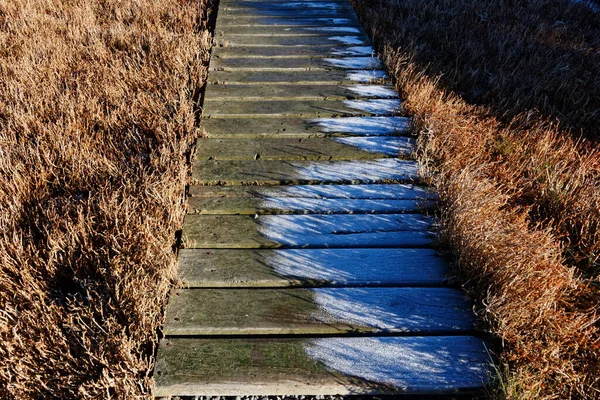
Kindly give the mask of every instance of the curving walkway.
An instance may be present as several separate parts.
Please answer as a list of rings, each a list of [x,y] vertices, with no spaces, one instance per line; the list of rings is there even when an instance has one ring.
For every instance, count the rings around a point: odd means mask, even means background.
[[[415,140],[405,134],[411,121],[399,115],[401,103],[348,1],[221,0],[203,115],[205,137],[198,140],[182,240],[179,273],[187,288],[174,290],[168,304],[164,339],[160,345],[155,373],[157,397],[191,396],[409,394],[454,394],[478,392],[487,382],[491,363],[483,342],[476,333],[470,304],[461,291],[446,285],[447,263],[431,248],[436,221],[426,213],[435,203],[436,195],[419,184],[418,165],[411,157]]]

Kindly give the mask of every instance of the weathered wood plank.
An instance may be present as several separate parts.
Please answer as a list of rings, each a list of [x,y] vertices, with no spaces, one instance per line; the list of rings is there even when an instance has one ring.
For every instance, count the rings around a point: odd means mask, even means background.
[[[321,138],[230,138],[201,138],[197,140],[196,160],[301,160],[336,160],[371,159],[389,157],[408,156],[412,154],[415,144],[414,139],[405,137],[380,136],[378,137]]]
[[[223,46],[225,47],[213,47],[213,57],[226,58],[238,58],[240,57],[270,59],[274,60],[279,59],[292,58],[296,59],[301,58],[339,58],[360,56],[367,57],[375,57],[375,50],[370,46],[317,47],[233,47]]]
[[[368,185],[316,185],[268,186],[189,186],[189,196],[204,198],[286,198],[319,199],[375,199],[390,200],[431,200],[437,198],[437,194],[427,187],[406,184],[372,184]]]
[[[317,118],[322,117],[344,117],[367,116],[389,116],[401,114],[401,103],[399,99],[367,99],[365,100],[353,100],[331,101],[326,102],[319,100],[291,100],[269,101],[226,101],[211,100],[203,107],[203,118],[269,118],[292,117]]]
[[[189,214],[185,217],[182,239],[182,248],[238,248],[242,249],[261,248],[321,248],[422,247],[431,245],[433,236],[429,231],[434,221],[432,218],[419,214],[389,214],[323,215],[319,214],[309,215],[260,215],[255,217],[239,215],[201,215]]]
[[[317,47],[336,48],[346,46],[365,46],[370,45],[369,39],[364,35],[332,35],[324,37],[304,36],[274,36],[270,35],[264,36],[251,36],[230,34],[215,39],[219,46],[234,47],[244,47],[248,48],[259,47],[279,47],[283,46],[288,47]]]
[[[281,214],[390,214],[425,211],[434,207],[435,201],[409,200],[379,200],[347,199],[309,199],[287,198],[252,199],[244,198],[229,199],[223,198],[189,198],[187,214],[218,215],[258,215]]]
[[[287,27],[279,25],[269,25],[267,26],[230,26],[220,29],[215,32],[215,37],[222,38],[229,34],[255,36],[269,35],[284,36],[324,36],[339,35],[354,34],[363,35],[364,31],[361,26],[321,26],[307,27],[303,26]]]
[[[290,70],[301,72],[310,70],[314,71],[318,70],[325,71],[339,69],[337,70],[383,69],[383,65],[379,59],[368,56],[361,57],[317,58],[283,58],[271,60],[260,58],[251,57],[225,58],[215,57],[211,59],[210,66],[210,71],[226,70],[251,71],[267,71]]]
[[[242,118],[234,120],[224,119],[206,119],[202,121],[202,127],[206,135],[211,138],[244,137],[294,137],[298,138],[307,137],[352,136],[384,136],[407,135],[411,125],[410,119],[405,117],[348,117],[346,118],[322,118],[318,119],[282,118],[261,120],[253,118]]]
[[[290,84],[307,85],[305,84],[322,85],[347,84],[358,83],[389,83],[390,79],[386,72],[382,70],[361,70],[331,71],[306,71],[299,75],[297,71],[288,71],[283,70],[279,71],[212,71],[207,79],[210,84],[242,84],[247,85],[251,84],[264,85],[271,84],[275,85]]]
[[[401,160],[390,158],[385,159],[342,161],[205,161],[198,161],[194,163],[192,175],[192,184],[225,184],[232,185],[255,184],[267,184],[272,185],[289,184],[358,183],[405,182],[418,181],[418,166],[415,161]]]
[[[233,396],[256,395],[334,395],[379,394],[435,394],[444,393],[455,394],[459,391],[478,389],[487,384],[490,371],[489,358],[483,340],[468,336],[452,336],[430,337],[396,337],[289,339],[167,339],[162,342],[158,353],[155,394],[159,396],[192,395],[224,395]]]
[[[360,84],[344,85],[295,85],[291,84],[283,85],[225,85],[207,85],[206,98],[209,101],[204,105],[209,106],[211,101],[247,101],[300,100],[351,100],[377,98],[386,99],[399,98],[392,85],[364,85]]]
[[[219,20],[226,20],[233,17],[238,17],[241,19],[249,19],[260,20],[265,18],[278,19],[305,19],[326,18],[341,18],[357,20],[355,12],[350,8],[322,8],[316,9],[312,8],[290,9],[257,8],[253,9],[243,8],[225,8],[219,11]]]
[[[445,260],[432,249],[406,249],[385,248],[381,249],[298,249],[276,250],[220,250],[182,249],[179,253],[178,275],[186,287],[276,287],[299,286],[438,286],[445,283],[448,268]]]
[[[224,3],[220,6],[219,11],[224,11],[226,15],[228,10],[241,10],[252,12],[256,10],[286,10],[290,11],[299,10],[339,10],[348,11],[353,10],[350,2],[317,2],[295,1],[283,2],[261,1],[257,1],[253,2],[246,2]]]
[[[252,289],[178,289],[173,292],[168,304],[165,335],[190,336],[204,335],[309,334],[372,333],[387,333],[436,334],[467,332],[474,328],[470,303],[460,290],[445,288],[368,288]]]

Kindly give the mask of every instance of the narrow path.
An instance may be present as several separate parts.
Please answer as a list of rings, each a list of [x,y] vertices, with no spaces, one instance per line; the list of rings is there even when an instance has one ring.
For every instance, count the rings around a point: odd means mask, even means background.
[[[187,288],[173,291],[167,310],[166,335],[159,348],[156,372],[157,397],[272,395],[429,394],[470,392],[482,388],[488,380],[489,360],[483,341],[475,335],[471,306],[461,291],[446,286],[447,263],[431,248],[435,220],[425,212],[435,204],[435,194],[419,184],[418,165],[411,157],[415,140],[405,135],[411,121],[398,115],[401,103],[348,1],[221,0],[203,118],[206,138],[199,139],[189,195],[189,211],[184,224],[179,273]]]

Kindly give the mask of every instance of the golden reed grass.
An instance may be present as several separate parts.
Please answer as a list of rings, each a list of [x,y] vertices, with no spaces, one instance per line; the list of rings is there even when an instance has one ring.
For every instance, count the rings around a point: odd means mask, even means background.
[[[421,161],[440,193],[441,241],[456,257],[458,274],[472,294],[487,328],[501,339],[500,370],[495,396],[511,398],[600,398],[600,357],[598,267],[600,255],[600,155],[596,141],[599,137],[597,121],[600,104],[600,16],[592,12],[586,4],[559,0],[491,0],[481,1],[365,0],[354,4],[402,95],[406,112],[414,117]]]
[[[206,11],[204,3],[186,0],[165,1],[109,0],[12,0],[0,2],[0,339],[0,399],[54,398],[144,398],[149,396],[153,353],[167,293],[174,277],[174,238],[184,216],[183,193],[188,168],[185,160],[196,133],[197,101],[205,77],[208,36],[201,26]]]

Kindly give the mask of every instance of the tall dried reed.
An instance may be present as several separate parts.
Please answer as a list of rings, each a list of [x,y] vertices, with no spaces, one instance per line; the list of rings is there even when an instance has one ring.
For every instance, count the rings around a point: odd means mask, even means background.
[[[354,4],[395,79],[407,112],[413,116],[419,136],[421,160],[441,194],[442,240],[457,257],[457,270],[477,301],[488,328],[503,340],[501,395],[511,398],[600,398],[600,339],[598,319],[599,299],[596,276],[600,254],[599,228],[600,216],[600,155],[595,144],[575,139],[577,133],[597,139],[597,127],[600,39],[597,34],[599,18],[583,5],[560,0],[534,1],[467,1],[365,0]]]
[[[109,0],[13,0],[0,3],[0,311],[0,397],[8,399],[47,398],[136,398],[149,396],[152,358],[163,306],[174,275],[174,257],[172,246],[183,216],[183,191],[187,174],[186,156],[194,139],[198,97],[205,77],[208,35],[200,26],[206,5],[188,0],[165,1]]]

